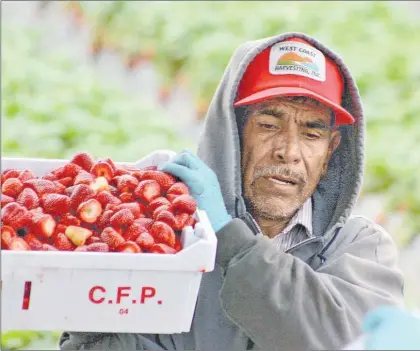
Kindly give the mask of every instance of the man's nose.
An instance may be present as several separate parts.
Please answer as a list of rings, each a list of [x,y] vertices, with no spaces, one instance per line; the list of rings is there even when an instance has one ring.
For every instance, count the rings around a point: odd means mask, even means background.
[[[277,161],[287,164],[297,164],[302,160],[301,151],[299,137],[297,131],[292,128],[288,128],[288,130],[285,130],[279,135],[275,138],[273,151],[274,157]]]

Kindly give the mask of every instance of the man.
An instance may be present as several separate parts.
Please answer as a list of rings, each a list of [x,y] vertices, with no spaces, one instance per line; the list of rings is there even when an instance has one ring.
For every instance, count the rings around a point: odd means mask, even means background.
[[[83,349],[148,350],[244,350],[248,349],[281,350],[333,349],[342,347],[359,335],[363,315],[377,306],[402,304],[403,279],[396,266],[397,250],[388,233],[363,217],[349,217],[362,183],[364,146],[364,125],[361,105],[355,83],[341,59],[318,41],[304,34],[288,33],[279,36],[244,44],[234,54],[209,109],[197,156],[185,150],[159,168],[177,176],[186,183],[201,209],[206,211],[218,238],[218,245],[215,270],[203,276],[191,331],[183,334],[159,335],[64,333],[60,342],[62,350]]]

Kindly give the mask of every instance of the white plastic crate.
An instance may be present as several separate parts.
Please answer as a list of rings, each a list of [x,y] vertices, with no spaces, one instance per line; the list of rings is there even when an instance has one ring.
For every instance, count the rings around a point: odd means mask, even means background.
[[[194,229],[190,226],[183,230],[181,241],[184,249],[174,255],[154,254],[106,253],[74,252],[13,251],[1,250],[1,278],[2,282],[1,301],[1,320],[2,330],[58,330],[94,332],[149,333],[177,333],[186,332],[190,329],[203,272],[214,270],[217,239],[205,212],[198,209],[195,215],[197,222]],[[39,176],[67,162],[66,160],[27,159],[2,158],[2,168],[30,169]],[[132,165],[143,167],[159,163],[169,158],[168,153],[157,156],[155,155]],[[27,284],[31,286],[30,290],[29,305],[24,308],[24,291]]]

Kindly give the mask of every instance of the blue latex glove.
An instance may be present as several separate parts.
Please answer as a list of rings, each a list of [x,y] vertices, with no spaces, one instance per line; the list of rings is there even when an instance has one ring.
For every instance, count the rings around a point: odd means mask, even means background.
[[[368,314],[362,326],[363,332],[367,334],[366,345],[366,350],[420,350],[420,320],[408,312],[398,308],[392,307],[382,307]]]
[[[158,166],[158,170],[164,171],[177,177],[183,181],[188,187],[192,196],[196,201],[199,209],[204,210],[207,214],[214,231],[217,232],[229,222],[233,219],[228,213],[225,206],[217,176],[208,166],[189,150],[183,150],[169,162],[165,162]]]

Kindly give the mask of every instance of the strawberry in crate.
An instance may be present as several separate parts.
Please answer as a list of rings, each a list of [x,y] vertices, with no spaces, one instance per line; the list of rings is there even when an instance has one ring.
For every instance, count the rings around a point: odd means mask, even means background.
[[[194,213],[197,209],[197,203],[190,195],[188,187],[173,175],[159,170],[155,166],[139,167],[117,165],[109,158],[95,160],[90,154],[81,152],[76,154],[68,163],[49,172],[42,177],[38,177],[29,169],[24,170],[8,169],[1,173],[2,190],[1,199],[1,248],[8,250],[102,252],[147,253],[174,254],[182,249],[180,238],[183,228],[195,225]]]

